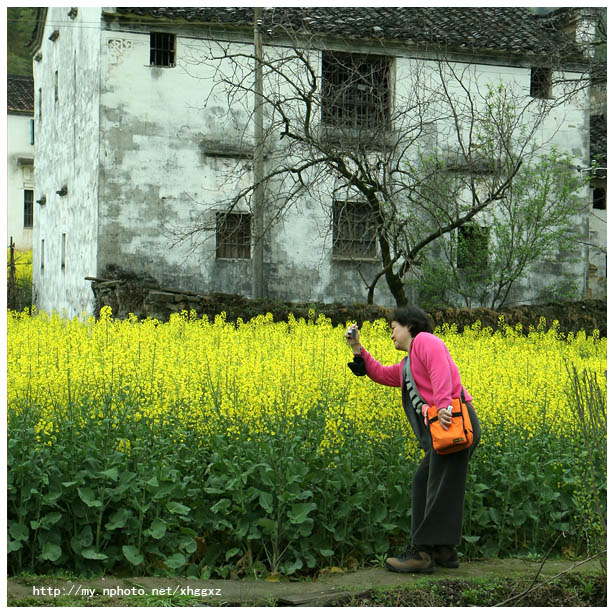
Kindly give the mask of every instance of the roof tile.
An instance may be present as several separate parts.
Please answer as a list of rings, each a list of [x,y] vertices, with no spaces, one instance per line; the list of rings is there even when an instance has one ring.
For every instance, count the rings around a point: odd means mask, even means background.
[[[545,19],[525,8],[455,7],[312,7],[308,8],[278,7],[263,10],[264,27],[278,32],[286,29],[305,31],[310,33],[353,38],[380,38],[422,44],[433,44],[482,50],[506,51],[518,54],[550,53],[567,49],[578,52],[571,37],[564,35],[551,19]],[[184,8],[120,7],[115,10],[122,15],[139,15],[163,19],[183,19],[189,22],[215,23],[239,26],[250,26],[253,22],[253,7],[190,7]]]
[[[28,112],[33,113],[34,107],[34,83],[31,77],[7,75],[7,111],[20,112]]]

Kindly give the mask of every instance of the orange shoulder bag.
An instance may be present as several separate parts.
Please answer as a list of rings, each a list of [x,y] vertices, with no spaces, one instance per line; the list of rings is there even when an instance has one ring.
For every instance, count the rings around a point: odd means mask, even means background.
[[[452,423],[447,430],[443,429],[438,418],[438,410],[437,406],[433,405],[428,408],[427,415],[427,419],[432,439],[433,447],[436,453],[443,455],[460,451],[470,447],[473,441],[473,429],[464,396],[464,392],[461,390],[461,399],[456,398],[452,400]]]

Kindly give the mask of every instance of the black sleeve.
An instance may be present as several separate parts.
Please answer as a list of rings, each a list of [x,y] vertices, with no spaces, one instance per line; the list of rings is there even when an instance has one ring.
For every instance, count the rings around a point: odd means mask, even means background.
[[[367,374],[366,370],[364,358],[360,355],[355,355],[352,362],[347,363],[352,372],[357,376],[363,376]]]

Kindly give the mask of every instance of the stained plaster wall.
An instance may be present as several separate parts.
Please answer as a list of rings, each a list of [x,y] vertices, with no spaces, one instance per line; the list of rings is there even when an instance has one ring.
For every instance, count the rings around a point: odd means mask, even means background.
[[[45,205],[34,204],[33,261],[33,280],[34,300],[39,309],[49,312],[55,310],[72,318],[93,310],[93,295],[90,284],[84,277],[96,275],[96,256],[99,154],[98,148],[99,72],[99,37],[95,30],[100,17],[100,9],[79,7],[77,17],[70,19],[67,7],[50,7],[39,52],[42,57],[33,63],[35,86],[35,201],[45,198]],[[65,235],[65,266],[62,268],[62,235]],[[68,191],[63,197],[57,194],[65,185]],[[56,30],[60,35],[53,41],[48,39]],[[58,76],[56,101],[56,70]]]
[[[173,247],[173,229],[184,228],[203,218],[211,229],[215,228],[215,203],[222,204],[234,190],[246,187],[251,179],[252,133],[248,119],[254,104],[249,96],[232,108],[232,118],[227,117],[228,103],[223,97],[207,99],[213,74],[204,64],[185,66],[181,58],[194,53],[195,41],[188,37],[177,36],[178,67],[149,67],[149,30],[124,32],[111,21],[103,35],[101,110],[101,206],[98,271],[101,276],[112,266],[148,273],[165,286],[200,292],[219,291],[250,295],[252,290],[252,260],[216,259],[215,237],[211,230],[186,244]],[[290,300],[353,301],[365,300],[355,266],[375,270],[374,263],[331,262],[331,240],[328,219],[320,204],[306,197],[267,235],[265,247],[265,275],[268,296]],[[248,211],[248,202],[240,202],[235,211]],[[383,291],[378,300],[391,302]]]
[[[111,266],[151,275],[163,285],[202,293],[213,290],[251,295],[251,260],[216,260],[214,233],[206,233],[181,246],[172,246],[172,229],[194,226],[195,220],[206,222],[210,230],[214,228],[215,205],[227,199],[230,191],[247,186],[253,145],[249,118],[253,104],[249,96],[232,106],[230,118],[225,98],[209,96],[213,75],[204,64],[184,63],[181,59],[194,55],[195,39],[181,31],[180,26],[168,30],[177,33],[177,68],[149,67],[149,30],[165,31],[161,25],[145,27],[103,20],[99,46],[84,55],[88,66],[99,64],[99,115],[92,104],[83,106],[89,117],[88,129],[92,135],[89,182],[97,188],[99,211],[89,228],[98,246],[89,257],[88,275],[104,276]],[[367,279],[379,269],[376,263],[333,260],[329,210],[334,188],[331,184],[330,198],[317,198],[307,193],[268,235],[265,247],[265,275],[268,296],[292,300],[362,302],[367,294],[356,269],[360,266]],[[557,116],[547,121],[539,138],[552,139],[580,158],[586,157],[587,143],[579,127],[584,115],[582,100],[560,108]],[[530,66],[490,66],[480,63],[479,82],[515,80],[529,94]],[[528,276],[517,295],[529,300],[561,272],[553,270],[550,275]],[[383,279],[379,282],[374,301],[386,305],[394,304]],[[53,297],[56,304],[68,304],[59,282],[45,296]],[[398,75],[411,70],[411,61],[399,55],[394,65]],[[81,293],[72,301],[82,309],[91,305],[91,298]],[[54,69],[45,70],[46,89],[50,87]],[[396,81],[397,94],[402,93],[403,78]],[[247,211],[248,203],[239,203],[236,211]],[[55,190],[46,190],[53,204]],[[99,135],[100,153],[93,146]],[[583,276],[582,264],[574,272]]]
[[[248,118],[253,103],[248,96],[233,108],[231,122],[226,118],[226,101],[221,97],[203,104],[213,77],[204,64],[182,66],[181,57],[194,56],[195,40],[181,35],[177,36],[177,68],[153,68],[149,66],[149,32],[122,32],[112,23],[103,36],[103,88],[101,102],[103,165],[101,172],[101,220],[99,273],[109,264],[130,263],[130,268],[147,272],[166,285],[202,292],[213,290],[251,294],[251,261],[215,259],[215,242],[210,233],[205,243],[172,248],[168,229],[186,225],[202,214],[203,208],[228,197],[228,188],[245,187],[250,177],[237,168],[249,163],[249,159],[239,160],[220,157],[213,152],[238,150],[250,157],[251,137]],[[268,235],[265,251],[265,275],[269,296],[289,300],[362,301],[367,294],[356,270],[360,266],[367,278],[377,270],[377,264],[333,260],[328,208],[332,202],[333,186],[329,198],[319,201],[307,194]],[[577,99],[560,107],[546,120],[537,137],[575,155],[580,164],[587,156],[586,101]],[[566,255],[561,254],[558,262],[540,275],[530,275],[519,284],[514,299],[532,301],[565,272],[584,280],[586,258],[573,265],[565,264]],[[519,91],[529,95],[530,66],[491,66],[480,64],[473,79],[482,88],[488,83],[517,83]],[[393,301],[382,278],[376,293],[376,302],[390,305]],[[399,56],[395,64],[398,78],[412,70],[413,61]],[[405,79],[396,78],[396,95],[402,99]],[[214,219],[211,211],[207,219],[212,228]],[[484,214],[482,223],[488,224],[488,214]],[[584,229],[585,218],[576,221]],[[456,70],[467,68],[459,64]]]

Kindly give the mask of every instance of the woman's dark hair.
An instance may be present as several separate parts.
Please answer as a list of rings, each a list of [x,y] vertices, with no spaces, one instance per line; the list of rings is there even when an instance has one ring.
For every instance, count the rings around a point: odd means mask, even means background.
[[[415,337],[418,333],[423,332],[433,333],[433,331],[429,317],[423,310],[413,305],[406,305],[406,306],[396,308],[392,314],[390,321],[395,321],[403,326],[407,326],[412,336]]]

